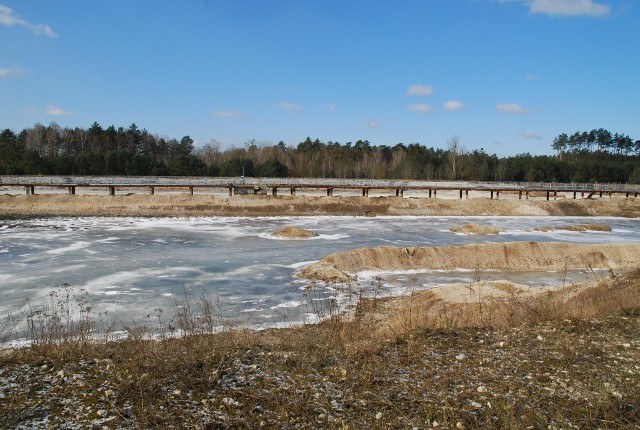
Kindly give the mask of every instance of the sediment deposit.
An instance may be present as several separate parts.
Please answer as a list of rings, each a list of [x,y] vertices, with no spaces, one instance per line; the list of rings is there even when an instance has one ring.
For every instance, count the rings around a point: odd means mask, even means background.
[[[564,216],[605,216],[640,217],[640,199],[629,198],[566,200],[529,200],[477,198],[473,199],[443,199],[387,197],[321,197],[299,196],[233,196],[228,198],[209,195],[154,195],[138,194],[110,196],[106,195],[12,195],[0,195],[0,217],[84,216],[268,216],[342,215],[359,216]]]
[[[346,252],[334,253],[300,270],[297,275],[307,279],[328,282],[344,282],[361,270],[377,270],[382,271],[428,269],[433,270],[476,269],[487,270],[520,271],[565,270],[587,268],[608,268],[616,270],[640,267],[640,244],[584,244],[562,243],[516,242],[502,243],[472,244],[460,246],[422,247],[403,248],[388,246],[382,246],[374,248],[361,248]]]

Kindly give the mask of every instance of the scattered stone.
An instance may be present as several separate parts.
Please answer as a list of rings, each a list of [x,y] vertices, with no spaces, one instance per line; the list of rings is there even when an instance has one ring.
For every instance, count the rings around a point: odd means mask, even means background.
[[[383,416],[382,412],[378,412],[375,417],[378,421],[379,420],[383,418]]]
[[[465,360],[468,357],[463,353],[456,355],[456,360],[461,361]]]
[[[487,392],[487,388],[484,386],[478,386],[477,388],[477,392],[479,393],[483,393]]]
[[[502,229],[495,227],[471,223],[463,226],[453,227],[449,230],[454,233],[459,233],[475,235],[494,235],[499,233],[503,231]]]

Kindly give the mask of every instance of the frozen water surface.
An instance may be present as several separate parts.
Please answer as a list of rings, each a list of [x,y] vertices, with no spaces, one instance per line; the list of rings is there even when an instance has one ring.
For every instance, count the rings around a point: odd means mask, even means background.
[[[543,217],[244,217],[198,217],[194,218],[58,218],[0,221],[0,316],[22,307],[28,298],[34,305],[47,300],[49,293],[61,284],[69,284],[73,290],[86,290],[96,311],[108,311],[111,317],[126,320],[140,318],[161,308],[170,313],[176,298],[183,297],[185,289],[196,297],[204,290],[218,299],[224,312],[253,325],[277,325],[285,321],[301,321],[321,301],[331,298],[341,301],[349,300],[339,289],[320,285],[311,298],[304,281],[294,277],[296,269],[334,252],[381,245],[408,246],[438,246],[485,242],[526,241],[557,241],[583,243],[625,243],[640,242],[640,220],[615,218]],[[415,271],[403,273],[362,273],[362,283],[350,288],[380,295],[399,295],[452,282],[468,282],[480,276],[485,280],[507,279],[535,286],[559,284],[573,280],[593,279],[593,274],[576,271],[561,273],[506,273],[485,271],[480,274],[469,271]],[[533,232],[536,227],[573,225],[598,222],[612,227],[612,232]],[[449,228],[471,222],[500,227],[504,233],[488,236],[471,236],[450,233]],[[286,226],[314,230],[319,236],[311,239],[289,240],[271,238],[270,234]]]

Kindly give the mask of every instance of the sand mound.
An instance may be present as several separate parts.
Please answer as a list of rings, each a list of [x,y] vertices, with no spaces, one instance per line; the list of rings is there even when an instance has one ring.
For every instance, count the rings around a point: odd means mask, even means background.
[[[291,216],[305,215],[394,216],[529,216],[611,216],[640,217],[640,199],[560,200],[556,201],[476,199],[395,198],[280,196],[236,196],[224,198],[201,194],[157,195],[136,194],[128,196],[119,194],[115,196],[101,195],[38,195],[0,195],[0,217],[65,216],[150,216],[154,217],[177,216]]]
[[[312,231],[308,230],[301,229],[294,227],[289,226],[273,233],[272,234],[273,237],[294,238],[303,238],[316,237],[320,235]]]
[[[600,268],[623,269],[640,267],[640,244],[584,244],[562,243],[512,242],[504,243],[471,244],[462,246],[425,247],[403,248],[384,246],[373,248],[361,248],[351,251],[331,254],[323,259],[300,270],[297,275],[308,279],[329,282],[341,282],[344,276],[364,270],[378,270],[383,271],[396,270],[429,269],[451,270],[456,269],[484,269],[526,271],[561,270],[587,268]]]
[[[534,231],[546,232],[555,231],[571,231],[580,232],[595,231],[610,232],[612,227],[600,224],[593,224],[589,224],[575,225],[555,227],[545,227],[535,228]]]
[[[502,229],[495,227],[471,223],[463,226],[453,227],[449,230],[454,233],[459,233],[477,235],[492,235],[497,234],[503,231]]]

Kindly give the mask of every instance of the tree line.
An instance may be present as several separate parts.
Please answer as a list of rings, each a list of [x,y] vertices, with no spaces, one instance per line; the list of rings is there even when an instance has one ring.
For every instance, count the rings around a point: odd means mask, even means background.
[[[367,140],[342,143],[308,138],[294,146],[288,146],[282,141],[276,144],[264,144],[251,140],[238,148],[222,149],[215,140],[197,148],[188,134],[180,139],[161,137],[139,129],[135,123],[127,128],[110,126],[105,129],[96,122],[87,129],[62,127],[54,123],[47,125],[37,124],[18,133],[6,128],[0,134],[0,175],[76,175],[235,176],[397,179],[542,182],[595,182],[640,183],[640,140],[634,140],[625,134],[613,133],[603,129],[558,135],[551,146],[558,154],[551,156],[534,156],[527,153],[501,158],[482,149],[466,150],[455,136],[448,140],[446,149],[428,147],[418,143],[388,145],[373,145]]]

